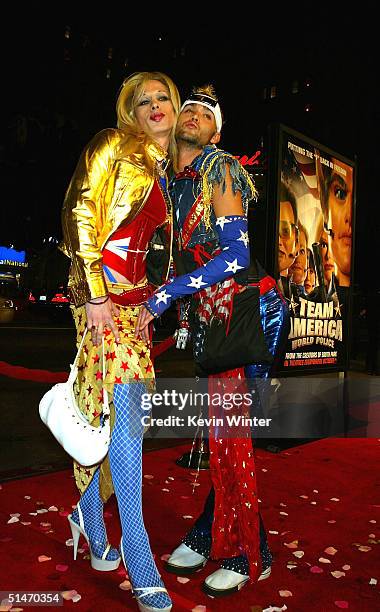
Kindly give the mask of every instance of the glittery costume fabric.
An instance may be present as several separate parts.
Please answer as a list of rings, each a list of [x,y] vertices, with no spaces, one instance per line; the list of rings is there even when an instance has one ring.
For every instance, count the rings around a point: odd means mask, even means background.
[[[252,463],[249,467],[242,455],[244,448],[237,454],[236,449],[242,440],[218,440],[210,436],[210,460],[215,489],[211,489],[202,513],[191,530],[182,541],[191,548],[206,557],[220,555],[225,557],[220,566],[246,575],[250,574],[250,565],[247,558],[252,556],[249,538],[252,537],[254,546],[257,538],[255,528],[243,522],[246,511],[241,508],[241,503],[246,503],[244,495],[239,494],[240,477],[235,478],[235,471],[231,482],[231,474],[222,466],[228,464],[226,458],[229,453],[231,462],[231,443],[234,462],[245,461],[245,467],[241,476],[243,480],[243,492],[245,488],[244,477],[247,470],[255,467]],[[277,289],[272,289],[261,297],[261,320],[265,336],[270,351],[274,356],[278,350],[288,312],[286,305]],[[257,364],[245,367],[249,378],[246,382],[251,388],[268,379],[272,366]],[[267,542],[264,526],[259,514],[260,548],[261,571],[271,566],[272,558]],[[250,416],[264,417],[261,405],[256,402],[250,408]],[[252,451],[247,437],[253,433],[247,430],[238,432],[246,436],[244,443],[245,451],[250,458]],[[236,370],[229,373],[232,378],[244,378],[242,370]],[[245,554],[241,554],[243,549],[237,536],[241,530],[246,549]],[[220,383],[220,377],[224,375],[215,376],[210,391],[216,385],[217,390]],[[255,520],[256,502],[251,505],[253,512],[253,520]],[[214,437],[221,433],[214,428]],[[255,394],[257,399],[262,394]],[[217,501],[215,507],[215,492]],[[254,487],[254,480],[250,483]],[[224,525],[228,525],[227,531]]]

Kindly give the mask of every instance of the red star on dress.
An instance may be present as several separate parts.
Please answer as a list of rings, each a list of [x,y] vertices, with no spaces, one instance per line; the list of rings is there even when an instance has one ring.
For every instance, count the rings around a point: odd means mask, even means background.
[[[149,364],[145,369],[146,373],[152,372],[152,368],[153,368],[152,364]]]
[[[98,417],[98,415],[99,417],[101,413],[96,411],[96,409],[93,415],[93,417],[94,419]]]
[[[137,380],[139,380],[139,374],[137,373],[134,374],[134,379]]]
[[[83,349],[86,354],[88,354],[88,350],[89,350],[87,346],[85,345],[84,345]]]
[[[94,364],[98,363],[100,361],[100,357],[99,354],[96,354],[96,355],[92,357],[92,358],[94,362]]]
[[[128,348],[127,351],[127,352],[130,357],[134,354],[133,353],[132,349]]]
[[[147,351],[143,348],[140,352],[139,354],[141,358],[145,358],[147,353]]]
[[[122,384],[122,378],[120,377],[115,377],[115,384]]]
[[[95,376],[96,380],[101,380],[102,378],[102,372],[99,370],[96,374]]]
[[[107,328],[105,330],[104,328],[104,333],[105,337],[109,336],[111,334],[111,330]]]
[[[122,320],[120,318],[116,318],[118,319],[115,319],[115,322],[118,326],[122,326]]]
[[[102,403],[103,401],[103,388],[100,393],[100,394],[97,399],[98,399],[98,402]]]
[[[123,368],[124,372],[128,369],[129,369],[129,366],[127,362],[122,362],[121,367],[122,370]]]
[[[107,358],[110,359],[112,362],[116,357],[115,351],[108,353],[109,357]]]
[[[93,388],[90,384],[87,388],[87,390],[86,388],[88,394],[92,394],[91,393],[93,389]]]

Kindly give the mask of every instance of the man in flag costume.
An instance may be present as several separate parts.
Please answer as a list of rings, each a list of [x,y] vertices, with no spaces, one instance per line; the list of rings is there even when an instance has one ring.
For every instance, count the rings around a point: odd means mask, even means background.
[[[175,244],[173,249],[176,277],[158,289],[146,303],[140,315],[138,330],[144,332],[153,317],[158,317],[177,299],[192,296],[191,309],[196,311],[192,327],[195,353],[202,343],[199,323],[208,324],[213,316],[227,324],[232,311],[234,294],[242,290],[243,281],[236,275],[249,267],[250,257],[247,214],[249,202],[256,197],[256,190],[248,173],[232,155],[216,147],[221,137],[222,115],[219,103],[211,86],[193,90],[182,106],[177,125],[176,135],[179,151],[177,172],[171,181],[170,190],[174,211]],[[209,441],[210,453],[210,471],[213,484],[202,514],[169,559],[166,568],[177,574],[191,574],[204,566],[209,558],[221,559],[221,567],[204,581],[203,588],[210,596],[222,596],[237,591],[251,579],[261,579],[269,577],[272,559],[259,513],[251,432],[240,438],[223,437],[211,428]],[[266,339],[270,350],[274,353],[280,336],[284,314],[284,302],[273,286],[268,292],[267,304],[262,307],[262,318],[271,314],[271,322],[267,321]],[[216,376],[209,376],[209,389],[218,383],[216,379],[244,380],[244,368],[237,368]],[[209,406],[209,415],[213,416],[214,407]]]

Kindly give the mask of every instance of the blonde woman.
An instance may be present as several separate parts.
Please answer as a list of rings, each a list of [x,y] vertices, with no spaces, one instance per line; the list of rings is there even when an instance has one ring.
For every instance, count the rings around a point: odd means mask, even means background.
[[[103,516],[103,504],[114,490],[117,499],[122,529],[120,552],[128,570],[134,594],[141,611],[170,611],[171,602],[155,565],[143,521],[141,503],[141,470],[143,429],[140,397],[154,377],[148,341],[134,335],[140,306],[155,289],[149,285],[146,274],[146,253],[153,233],[160,227],[170,241],[172,228],[166,173],[167,162],[176,160],[174,129],[180,106],[178,90],[170,78],[161,72],[138,72],[124,80],[117,101],[117,128],[104,130],[97,134],[82,153],[66,195],[62,215],[64,238],[62,247],[72,262],[69,279],[73,314],[77,330],[77,343],[87,334],[79,365],[78,394],[80,404],[90,423],[101,419],[102,393],[106,389],[114,405],[112,437],[108,455],[102,464],[90,470],[75,466],[76,481],[82,495],[69,520],[73,536],[75,557],[80,534],[84,536],[89,543],[92,567],[102,571],[115,570],[120,562],[119,552],[108,545]],[[168,264],[162,268],[162,281],[167,278]],[[102,378],[103,357],[106,375]]]

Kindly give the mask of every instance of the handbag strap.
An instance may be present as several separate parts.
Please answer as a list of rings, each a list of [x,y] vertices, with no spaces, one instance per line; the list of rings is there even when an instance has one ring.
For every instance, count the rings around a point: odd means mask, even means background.
[[[80,353],[82,349],[86,335],[89,330],[87,329],[83,335],[73,362],[71,366],[71,370],[66,384],[73,386],[77,377],[78,372],[78,368],[77,366],[79,358]],[[104,416],[109,416],[110,414],[108,393],[105,387],[103,385],[103,393],[102,408]],[[104,335],[102,338],[102,379],[104,384],[105,376],[105,360],[104,339]]]

